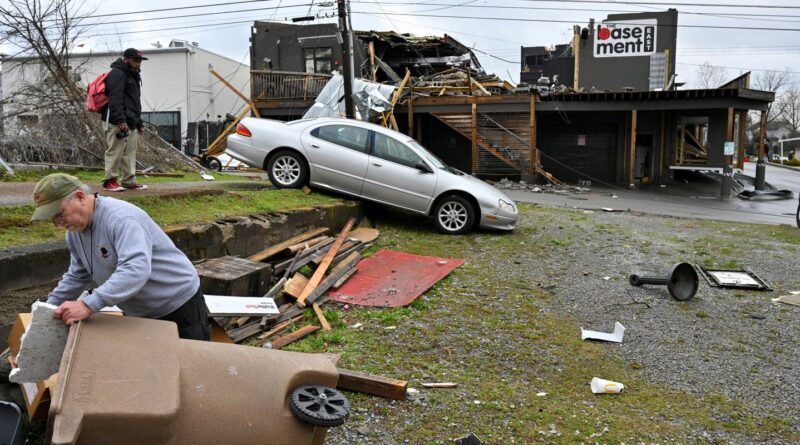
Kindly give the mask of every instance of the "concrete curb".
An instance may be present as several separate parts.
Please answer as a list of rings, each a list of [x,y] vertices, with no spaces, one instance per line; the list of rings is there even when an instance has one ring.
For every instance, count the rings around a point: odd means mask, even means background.
[[[344,203],[294,209],[289,211],[233,217],[211,222],[202,222],[176,226],[168,226],[163,229],[179,249],[186,253],[190,260],[197,261],[226,255],[239,256],[249,256],[269,246],[316,227],[328,227],[334,233],[339,231],[350,217],[360,218],[363,214],[360,202],[348,201]],[[69,265],[69,252],[65,241],[16,247],[0,251],[0,292],[31,287],[58,279],[65,273]]]

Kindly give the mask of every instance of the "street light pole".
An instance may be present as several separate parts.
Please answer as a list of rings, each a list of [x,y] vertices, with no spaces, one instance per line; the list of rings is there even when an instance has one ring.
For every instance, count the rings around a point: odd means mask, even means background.
[[[342,53],[343,75],[345,98],[345,107],[346,117],[352,119],[355,117],[354,110],[352,85],[353,71],[351,53],[352,52],[350,36],[350,31],[347,24],[347,14],[345,4],[345,0],[337,0],[339,20],[339,27],[342,37]]]

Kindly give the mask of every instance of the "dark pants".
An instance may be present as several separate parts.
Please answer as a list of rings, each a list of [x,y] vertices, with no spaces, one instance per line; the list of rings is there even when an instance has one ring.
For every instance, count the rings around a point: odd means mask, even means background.
[[[183,339],[187,339],[208,341],[210,337],[211,327],[209,319],[209,313],[201,290],[199,288],[197,293],[183,305],[171,313],[159,319],[161,320],[172,321],[178,325],[179,337]]]

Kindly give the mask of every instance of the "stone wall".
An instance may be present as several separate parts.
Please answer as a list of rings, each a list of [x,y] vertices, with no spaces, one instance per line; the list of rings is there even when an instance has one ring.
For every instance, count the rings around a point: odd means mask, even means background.
[[[246,257],[277,243],[317,227],[329,227],[333,233],[340,231],[349,217],[361,217],[361,205],[355,201],[346,203],[296,209],[284,212],[252,215],[227,218],[217,221],[165,227],[165,231],[177,246],[193,261],[228,255]],[[69,266],[69,253],[65,242],[55,242],[0,250],[0,292],[39,285],[60,278]]]

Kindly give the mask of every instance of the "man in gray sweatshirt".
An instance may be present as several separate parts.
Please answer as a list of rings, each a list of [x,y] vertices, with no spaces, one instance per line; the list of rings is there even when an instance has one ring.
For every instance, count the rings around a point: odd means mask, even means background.
[[[185,255],[144,211],[124,201],[89,193],[88,187],[72,175],[57,173],[43,178],[34,188],[34,202],[36,209],[31,220],[52,220],[54,225],[66,228],[66,239],[71,256],[69,269],[47,299],[47,303],[59,306],[54,315],[69,324],[85,319],[106,306],[118,306],[126,315],[172,321],[177,324],[181,339],[209,340],[210,324],[196,269]],[[93,282],[97,287],[86,290]]]

